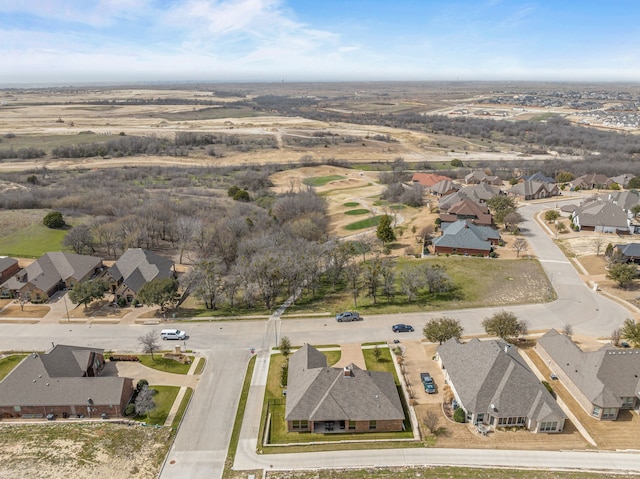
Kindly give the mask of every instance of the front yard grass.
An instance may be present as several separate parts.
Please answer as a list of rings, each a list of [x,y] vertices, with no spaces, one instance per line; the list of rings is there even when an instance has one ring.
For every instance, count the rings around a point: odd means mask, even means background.
[[[180,424],[180,423],[188,405],[193,394],[193,388],[187,388],[187,389],[171,425],[172,429],[175,431]]]
[[[0,359],[0,381],[4,379],[26,356],[25,354],[16,354]]]
[[[141,364],[150,368],[165,372],[177,374],[187,374],[191,364],[184,364],[172,359],[165,358],[161,357],[161,353],[154,353],[154,359],[152,359],[151,355],[138,355]],[[189,356],[193,362],[194,356]]]
[[[23,307],[11,305],[4,308],[0,313],[0,317],[8,317],[31,318],[43,318],[50,310],[49,306],[37,305],[24,305]]]
[[[148,424],[158,425],[163,426],[168,416],[170,410],[175,400],[180,389],[180,387],[170,386],[156,386],[150,385],[149,388],[157,391],[157,395],[153,396],[154,403],[157,405],[147,415],[141,416],[136,416],[134,419],[138,421],[142,421]]]
[[[34,224],[14,232],[6,236],[0,237],[0,250],[6,255],[16,257],[37,258],[50,251],[60,251],[62,241],[66,235],[71,230],[63,229],[51,229],[41,224]]]

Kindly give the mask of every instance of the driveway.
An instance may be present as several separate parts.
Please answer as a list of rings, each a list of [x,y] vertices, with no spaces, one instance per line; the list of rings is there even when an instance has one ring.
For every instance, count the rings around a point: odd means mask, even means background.
[[[405,349],[403,366],[407,380],[410,396],[414,398],[417,404],[423,404],[442,403],[443,398],[442,391],[444,387],[444,376],[438,364],[434,359],[436,345],[423,345],[420,340],[408,340],[401,342]],[[428,372],[432,377],[437,387],[437,391],[434,395],[426,393],[420,378],[421,372]]]

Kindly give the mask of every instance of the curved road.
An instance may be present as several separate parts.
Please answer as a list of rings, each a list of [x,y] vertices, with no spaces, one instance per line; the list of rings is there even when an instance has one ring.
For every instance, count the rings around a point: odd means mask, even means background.
[[[199,322],[181,326],[191,335],[186,347],[202,353],[208,363],[169,455],[169,461],[160,475],[164,479],[199,477],[221,477],[250,348],[255,348],[260,352],[254,376],[255,391],[260,392],[266,375],[267,353],[281,335],[288,335],[293,344],[311,343],[324,344],[376,341],[393,337],[390,326],[398,322],[414,323],[415,333],[404,333],[403,337],[420,338],[422,325],[429,318],[446,314],[460,319],[466,334],[482,334],[481,320],[499,309],[505,309],[528,321],[530,330],[558,328],[570,323],[577,333],[605,338],[631,314],[624,308],[590,290],[581,280],[573,267],[536,222],[531,219],[534,213],[544,209],[544,205],[530,204],[520,209],[527,221],[522,225],[530,247],[540,260],[560,299],[552,303],[427,313],[369,316],[363,322],[337,323],[330,318],[251,321]],[[273,467],[278,468],[340,467],[406,464],[434,464],[533,467],[543,466],[552,468],[626,470],[640,471],[640,460],[637,455],[606,452],[567,452],[418,449],[382,451],[359,451],[258,456],[255,452],[255,442],[241,442],[236,460],[236,467],[253,469]],[[127,351],[140,351],[138,337],[152,329],[159,330],[162,326],[79,324],[3,324],[3,333],[0,337],[0,350],[42,350],[50,347],[51,343],[74,344]],[[257,424],[245,424],[253,437],[257,437]]]

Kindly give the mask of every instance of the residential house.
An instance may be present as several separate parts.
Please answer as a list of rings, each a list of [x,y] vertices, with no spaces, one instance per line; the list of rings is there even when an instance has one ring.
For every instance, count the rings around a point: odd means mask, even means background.
[[[489,256],[492,250],[492,245],[498,244],[500,240],[500,236],[498,231],[488,226],[475,225],[471,220],[461,220],[448,224],[446,223],[442,224],[442,235],[434,239],[432,242],[435,254],[452,254]]]
[[[494,176],[488,175],[482,171],[476,170],[466,175],[464,178],[466,184],[479,184],[483,183],[498,186],[502,186],[502,180],[498,176]]]
[[[439,197],[442,197],[456,192],[460,190],[461,186],[453,181],[447,179],[439,182],[430,187],[429,190],[431,193]]]
[[[289,358],[285,416],[288,431],[293,432],[337,433],[348,432],[402,431],[405,417],[393,376],[389,373],[363,370],[353,364],[342,368],[328,367],[326,358],[321,352],[306,343]]]
[[[576,208],[573,213],[573,223],[578,226],[581,230],[622,234],[629,234],[631,231],[629,218],[626,212],[619,206],[608,201],[596,200],[592,200]]]
[[[618,418],[621,410],[633,410],[637,413],[640,408],[640,349],[617,350],[611,344],[607,344],[597,351],[584,352],[567,336],[552,329],[538,339],[535,349],[539,356],[543,359],[585,411],[594,418],[613,420]]]
[[[536,173],[528,176],[524,176],[519,179],[520,183],[528,180],[532,181],[535,181],[545,183],[556,183],[555,179],[551,177],[544,175],[541,171]]]
[[[464,198],[453,206],[445,213],[440,214],[441,223],[452,223],[461,220],[469,219],[473,224],[487,226],[493,226],[493,219],[487,207],[483,205],[480,205],[468,198]]]
[[[609,178],[608,186],[614,183],[624,188],[627,188],[628,186],[629,181],[635,177],[635,175],[630,174],[626,173],[628,174],[624,174]]]
[[[573,189],[588,189],[586,190],[595,189],[604,189],[608,187],[607,184],[609,179],[606,175],[600,174],[586,174],[574,179],[570,184]]]
[[[479,204],[484,204],[493,197],[505,193],[499,188],[482,183],[477,185],[464,187],[455,193],[440,198],[438,206],[440,210],[447,211],[452,206],[466,197]]]
[[[109,282],[111,292],[116,296],[116,300],[124,297],[128,303],[132,302],[139,291],[145,284],[155,279],[175,278],[174,262],[168,259],[151,252],[138,248],[130,248],[118,259],[112,267],[107,270],[105,277]]]
[[[432,187],[437,183],[444,181],[451,181],[452,179],[446,176],[435,174],[433,173],[417,172],[412,175],[412,181],[414,184],[418,183],[428,189]]]
[[[6,281],[20,270],[18,262],[16,259],[4,256],[0,258],[0,285]]]
[[[445,381],[450,387],[459,406],[465,411],[467,421],[477,425],[484,425],[490,428],[509,427],[523,427],[535,433],[542,432],[549,433],[562,432],[566,416],[551,395],[534,374],[514,347],[500,340],[481,341],[476,338],[466,343],[460,343],[456,338],[452,338],[437,348],[439,362],[444,371]]]
[[[632,210],[634,206],[640,205],[640,195],[634,192],[630,191],[616,191],[618,192],[613,192],[603,195],[597,198],[609,201],[619,206],[626,211],[630,218],[633,217]]]
[[[131,378],[101,376],[105,363],[102,349],[75,346],[57,345],[47,353],[31,353],[8,375],[0,383],[0,418],[42,418],[50,414],[66,417],[81,415],[89,417],[99,417],[104,414],[110,417],[122,416],[125,408],[133,394],[133,382]]]
[[[75,283],[84,281],[99,274],[103,268],[102,258],[77,254],[58,252],[51,252],[44,255],[4,282],[0,288],[3,293],[8,293],[14,297],[20,296],[33,302],[38,301],[45,301],[59,290],[72,288]]]
[[[640,264],[640,243],[631,243],[627,244],[618,244],[613,247],[620,252],[621,256],[628,262],[632,262],[636,264]]]
[[[553,197],[560,194],[558,187],[555,183],[549,183],[532,180],[526,180],[515,185],[507,191],[507,194],[526,200],[530,200]]]

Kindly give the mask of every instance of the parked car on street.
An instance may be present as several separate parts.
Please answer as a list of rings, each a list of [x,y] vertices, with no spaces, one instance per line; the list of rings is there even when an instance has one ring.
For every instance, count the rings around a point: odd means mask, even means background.
[[[359,314],[358,312],[343,312],[336,315],[336,319],[339,323],[340,322],[359,321],[363,319]]]
[[[174,329],[165,329],[160,332],[162,340],[184,340],[188,337],[185,331]]]
[[[437,392],[435,383],[434,382],[432,378],[428,372],[424,372],[426,373],[420,373],[420,377],[426,392],[429,394],[433,394]]]
[[[392,326],[392,331],[397,333],[398,332],[413,332],[414,330],[413,326],[405,324],[400,323]]]

